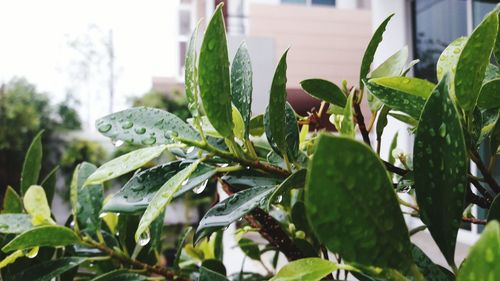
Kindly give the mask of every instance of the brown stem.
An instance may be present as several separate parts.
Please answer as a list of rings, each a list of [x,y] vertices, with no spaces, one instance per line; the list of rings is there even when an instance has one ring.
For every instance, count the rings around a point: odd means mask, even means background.
[[[364,141],[367,145],[371,147],[371,144],[368,130],[367,129],[364,121],[364,117],[361,110],[359,103],[358,104],[357,102],[353,104],[353,107],[355,111],[355,117],[360,131],[362,135]]]
[[[473,150],[470,153],[471,160],[475,163],[478,168],[483,176],[485,180],[488,184],[496,193],[500,193],[500,187],[490,173],[487,168],[482,161],[477,151]]]
[[[474,224],[486,225],[487,221],[485,220],[478,219],[474,218],[464,218],[466,217],[462,218],[463,223],[464,222],[468,222]]]
[[[490,192],[485,189],[482,185],[477,178],[474,177],[470,175],[468,176],[470,183],[472,183],[475,187],[488,201],[492,201],[493,197],[490,193]]]
[[[473,193],[469,186],[466,192],[466,198],[468,202],[475,204],[485,209],[489,209],[491,204],[487,198],[479,196]]]
[[[402,176],[406,175],[408,172],[409,171],[398,167],[386,161],[383,161],[383,162],[385,166],[388,171],[399,175]]]

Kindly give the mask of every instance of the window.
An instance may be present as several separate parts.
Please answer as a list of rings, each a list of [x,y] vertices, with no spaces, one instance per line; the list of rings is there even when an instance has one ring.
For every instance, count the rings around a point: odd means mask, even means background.
[[[282,3],[291,4],[297,4],[314,5],[318,5],[335,6],[335,0],[281,0]]]
[[[187,48],[187,42],[179,42],[179,72],[181,76],[183,75],[184,71],[185,63],[185,59]]]
[[[190,10],[186,10],[182,9],[183,10],[179,10],[179,35],[189,35],[191,31],[191,14]]]
[[[474,26],[476,26],[481,22],[485,15],[494,9],[498,1],[499,0],[477,0],[473,1],[473,22]]]
[[[306,4],[306,0],[282,0],[282,3],[286,3],[299,4]]]
[[[334,6],[335,4],[335,0],[312,0],[312,4],[315,5],[327,5]]]

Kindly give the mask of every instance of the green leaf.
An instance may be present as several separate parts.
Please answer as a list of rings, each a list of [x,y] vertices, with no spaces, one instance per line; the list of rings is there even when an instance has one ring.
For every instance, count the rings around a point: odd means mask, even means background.
[[[199,112],[197,90],[198,85],[197,76],[197,69],[196,65],[197,61],[196,45],[196,41],[198,36],[198,30],[199,24],[197,24],[191,36],[186,54],[185,61],[185,69],[184,73],[185,89],[188,105],[188,109],[193,117],[199,117]]]
[[[494,109],[484,110],[481,113],[481,129],[479,138],[476,143],[479,145],[491,134],[494,129],[496,124],[499,119],[500,115],[500,111],[499,107]]]
[[[363,79],[366,79],[369,72],[370,72],[370,68],[374,58],[378,46],[382,40],[386,27],[390,20],[395,14],[391,14],[380,24],[375,32],[372,37],[364,53],[361,65],[360,72],[360,80],[359,82],[361,90],[363,89]]]
[[[107,162],[101,166],[93,173],[88,177],[84,184],[86,186],[96,184],[100,184],[111,179],[115,178],[137,169],[143,166],[155,158],[157,158],[168,147],[165,145],[158,146],[155,146],[138,149],[116,158]]]
[[[402,73],[408,59],[408,47],[406,46],[401,49],[391,56],[381,64],[368,75],[371,78],[375,78],[393,76],[400,76]]]
[[[26,231],[32,228],[31,220],[32,220],[31,216],[26,214],[0,214],[0,233],[11,233],[18,234]]]
[[[135,240],[139,241],[142,235],[148,234],[150,225],[160,214],[170,202],[172,200],[173,196],[180,188],[182,184],[194,171],[199,163],[199,161],[196,161],[191,164],[176,174],[172,177],[163,185],[161,187],[152,199],[140,220],[139,225],[135,234]]]
[[[500,107],[500,78],[496,78],[484,84],[481,89],[477,105],[482,108],[485,109],[497,108]]]
[[[455,94],[462,108],[466,111],[470,111],[475,107],[485,74],[486,67],[488,66],[494,45],[498,26],[498,17],[496,11],[493,11],[485,17],[485,18],[476,28],[472,33],[466,43],[461,53],[456,67],[455,80]]]
[[[101,275],[91,280],[92,281],[145,281],[149,279],[145,276],[137,273],[127,271],[129,270],[123,269],[119,269]]]
[[[446,73],[449,73],[450,82],[453,82],[455,78],[456,67],[461,53],[467,41],[468,37],[459,37],[449,44],[441,54],[439,58],[436,66],[437,74],[437,80],[440,81]],[[454,83],[450,83],[450,92],[451,96],[454,96]]]
[[[499,221],[491,221],[486,226],[477,243],[471,248],[468,256],[460,268],[457,278],[457,281],[480,280],[498,280],[500,273],[500,226]]]
[[[246,131],[244,121],[242,116],[237,108],[233,105],[232,108],[232,117],[234,125],[233,129],[233,133],[238,139],[243,140],[245,139],[245,135]]]
[[[291,262],[282,267],[279,271],[270,281],[293,281],[297,280],[318,281],[324,277],[337,269],[337,265],[335,263],[319,258],[306,258]]]
[[[7,186],[4,197],[3,202],[3,209],[1,213],[22,213],[23,211],[23,205],[22,200],[15,190],[10,186]]]
[[[288,177],[281,183],[278,185],[269,197],[266,204],[266,209],[269,210],[270,206],[279,196],[284,194],[290,191],[291,189],[296,188],[300,188],[304,187],[307,171],[306,169],[302,169],[292,174]]]
[[[321,79],[308,79],[300,82],[300,84],[303,90],[310,95],[319,99],[338,106],[344,108],[347,101],[346,97],[340,88],[335,84],[329,81]]]
[[[101,222],[99,215],[102,208],[103,194],[103,188],[102,184],[90,185],[84,187],[84,183],[90,175],[96,171],[97,167],[94,165],[87,162],[83,162],[74,169],[77,177],[76,196],[76,203],[73,207],[77,220],[77,223],[79,230],[94,234],[100,229]]]
[[[421,111],[426,101],[425,98],[393,89],[378,85],[374,83],[368,82],[365,81],[365,85],[372,95],[373,95],[386,105],[392,108],[403,112],[418,120],[420,116]],[[405,79],[410,79],[408,78],[402,78]]]
[[[385,106],[380,110],[380,112],[378,118],[377,117],[376,130],[377,142],[380,143],[381,143],[382,139],[382,135],[384,130],[388,123],[387,115],[391,109],[389,107]]]
[[[241,114],[245,125],[245,139],[248,138],[249,132],[251,115],[252,93],[253,88],[252,81],[253,72],[250,58],[246,43],[244,41],[239,47],[233,60],[231,68],[231,94],[232,102]]]
[[[76,234],[70,229],[65,227],[52,225],[44,225],[26,231],[17,236],[2,248],[2,252],[10,252],[16,250],[30,249],[34,247],[57,247],[80,243],[80,240]]]
[[[143,107],[135,107],[108,115],[96,121],[96,126],[98,131],[105,136],[115,140],[121,140],[131,144],[141,145],[168,144],[175,142],[175,138],[179,137],[192,140],[199,139],[198,133],[191,127],[174,114],[159,109]]]
[[[392,154],[393,150],[397,147],[398,141],[398,136],[399,132],[396,132],[394,135],[389,148],[388,158],[388,162],[392,164],[396,163],[395,162],[395,158]]]
[[[468,163],[464,138],[459,115],[448,92],[448,76],[445,75],[429,98],[424,108],[415,137],[414,154],[414,164],[415,184],[417,201],[420,208],[421,219],[428,227],[431,234],[450,265],[454,265],[454,258],[456,238],[461,219],[464,206],[464,197],[467,180]]]
[[[426,280],[431,281],[451,281],[455,280],[454,275],[450,272],[436,264],[419,248],[416,245],[412,244],[412,256],[414,261],[418,268],[425,278]]]
[[[32,224],[36,226],[42,224],[55,224],[51,217],[51,212],[50,207],[48,203],[44,189],[41,186],[33,185],[26,191],[23,200],[25,208],[28,214],[32,215]]]
[[[500,194],[497,194],[492,202],[488,212],[487,221],[489,222],[493,220],[495,220],[500,221]]]
[[[199,83],[202,101],[207,116],[214,128],[225,138],[231,138],[233,134],[233,123],[232,119],[230,77],[228,54],[226,37],[224,25],[224,17],[222,13],[222,5],[219,5],[207,26],[201,47],[199,59]]]
[[[177,249],[175,257],[173,264],[173,267],[176,269],[180,269],[179,264],[181,257],[181,253],[184,246],[186,240],[189,234],[192,230],[193,228],[190,226],[186,228],[180,236],[178,236],[177,244]]]
[[[388,115],[396,119],[413,127],[415,127],[418,125],[418,121],[415,119],[405,114],[398,113],[394,112],[389,112]]]
[[[43,187],[47,196],[47,199],[49,203],[50,206],[51,204],[54,196],[57,178],[57,171],[59,170],[59,166],[54,167],[49,173],[42,181],[40,185]]]
[[[371,79],[370,78],[369,82],[405,93],[420,97],[427,99],[431,94],[436,85],[429,81],[417,78],[401,77],[384,77]]]
[[[299,144],[299,130],[296,118],[295,112],[291,106],[287,101],[285,104],[285,122],[281,124],[286,133],[285,139],[286,145],[286,152],[289,160],[295,161],[299,155],[298,156]],[[267,139],[272,148],[277,154],[281,156],[283,155],[277,143],[276,143],[274,135],[271,128],[271,118],[269,112],[269,107],[268,107],[264,116],[264,125]]]
[[[261,201],[265,199],[273,190],[273,186],[259,186],[251,188],[236,193],[215,205],[205,213],[198,226],[193,240],[197,243],[203,238],[214,232],[227,226],[245,215],[261,204]]]
[[[24,252],[20,250],[18,250],[5,257],[4,259],[0,261],[0,269],[5,267],[13,263],[19,258],[24,257]]]
[[[353,138],[355,137],[355,125],[354,125],[352,109],[353,99],[355,93],[356,92],[352,91],[347,100],[347,101],[346,105],[344,109],[342,123],[341,121],[340,134],[342,135]]]
[[[268,110],[269,130],[272,135],[272,140],[276,145],[281,155],[287,154],[287,141],[286,143],[287,127],[282,125],[286,123],[286,98],[287,100],[286,84],[287,80],[286,73],[287,66],[286,61],[288,50],[286,50],[282,56],[276,68],[271,86]]]
[[[247,238],[242,238],[238,241],[238,245],[240,248],[245,254],[245,255],[254,260],[260,260],[260,250],[258,246],[254,241]]]
[[[201,268],[200,266],[200,274],[199,281],[228,281],[228,280],[225,276],[221,274],[211,270],[202,266]]]
[[[346,261],[385,268],[392,268],[404,271],[408,269],[412,263],[408,233],[392,184],[381,161],[368,146],[349,138],[322,134],[319,138],[312,160],[309,165],[305,193],[305,200],[309,222],[319,239],[330,251],[340,254]]]
[[[103,208],[103,212],[134,213],[138,213],[145,210],[157,192],[164,184],[169,179],[184,168],[187,164],[180,161],[174,161],[169,163],[156,166],[137,173],[123,186],[121,190],[112,196],[105,204]],[[215,167],[200,163],[192,174],[187,182],[182,186],[180,190],[175,193],[174,198],[178,197],[190,190],[202,184],[216,173]]]
[[[272,177],[265,174],[250,170],[243,170],[245,171],[240,171],[224,175],[222,178],[223,181],[236,188],[243,189],[259,186],[272,186],[280,184],[283,180],[280,178]]]
[[[87,260],[86,258],[76,257],[65,257],[54,260],[48,260],[30,267],[20,272],[13,275],[11,280],[21,280],[44,281],[50,281],[62,274],[78,266]]]
[[[249,129],[249,133],[253,136],[258,137],[262,135],[265,131],[264,126],[264,116],[265,115],[261,114],[254,117],[250,120]]]
[[[38,183],[39,174],[41,169],[42,153],[42,137],[43,131],[40,131],[34,138],[32,142],[29,147],[24,160],[22,169],[21,174],[21,179],[20,188],[21,194],[24,194],[30,186],[35,185]]]

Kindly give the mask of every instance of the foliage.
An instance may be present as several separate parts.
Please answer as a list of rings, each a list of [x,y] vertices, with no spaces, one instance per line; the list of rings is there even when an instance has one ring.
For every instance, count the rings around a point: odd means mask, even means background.
[[[494,162],[488,168],[479,156],[478,146],[483,140],[491,142],[494,158],[499,144],[499,106],[485,108],[477,101],[491,98],[490,86],[483,92],[478,85],[486,85],[499,74],[489,75],[492,52],[500,42],[492,43],[498,32],[498,9],[491,12],[467,40],[454,66],[444,73],[438,70],[438,84],[405,77],[413,62],[407,65],[407,49],[399,51],[370,73],[370,66],[390,17],[379,28],[370,42],[362,62],[360,83],[351,87],[345,81],[341,87],[322,79],[307,79],[301,85],[312,95],[332,105],[338,133],[324,131],[307,134],[310,117],[298,117],[286,100],[286,50],[278,63],[271,87],[268,109],[265,115],[251,120],[249,90],[253,73],[242,43],[234,65],[229,66],[223,16],[220,4],[206,29],[198,60],[195,31],[188,48],[186,73],[188,108],[193,117],[188,123],[164,110],[139,106],[106,116],[96,122],[97,129],[115,142],[120,141],[141,146],[98,167],[85,162],[76,167],[71,186],[72,213],[65,226],[54,225],[48,206],[50,189],[36,177],[40,161],[36,152],[42,144],[35,138],[25,163],[26,189],[22,196],[8,189],[9,213],[0,214],[4,259],[0,263],[4,280],[36,279],[47,280],[60,275],[62,280],[144,280],[148,278],[174,280],[315,280],[339,278],[341,271],[363,280],[495,280],[498,275],[499,242],[498,205],[500,187],[491,174]],[[161,245],[165,207],[191,190],[214,203],[192,233],[190,226],[179,236],[176,253],[165,263],[161,257]],[[376,130],[379,143],[389,115],[408,123],[416,136],[412,154],[394,153],[386,160],[381,158],[379,149],[374,149],[360,109],[360,102],[369,95],[374,116],[380,115]],[[231,223],[236,225],[236,244],[248,258],[265,264],[263,253],[274,252],[274,258],[264,274],[243,272],[228,275],[223,260],[222,234]],[[455,263],[455,246],[460,222],[486,224],[485,230],[460,268]],[[435,264],[424,252],[411,243],[410,236],[427,227],[453,272]],[[103,200],[103,183],[129,173],[134,173],[120,191]],[[491,210],[488,221],[472,217],[464,211],[473,204]],[[216,190],[204,191],[208,180],[216,178],[227,198],[220,200]],[[403,215],[422,219],[423,226],[408,231]],[[469,161],[474,161],[483,177],[469,174]],[[262,245],[251,239],[251,232],[258,232],[266,242]],[[250,137],[256,131],[265,132],[267,141]],[[283,256],[290,262],[278,270],[279,257]],[[468,62],[475,64],[469,73],[460,65]],[[413,202],[404,201],[398,192],[406,192]],[[167,151],[177,157],[172,161],[164,161]],[[391,145],[391,153],[397,142],[395,138]],[[157,166],[147,166],[157,159]]]

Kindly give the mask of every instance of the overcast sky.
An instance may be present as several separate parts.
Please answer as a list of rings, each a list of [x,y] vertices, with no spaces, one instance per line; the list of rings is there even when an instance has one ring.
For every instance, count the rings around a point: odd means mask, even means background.
[[[177,26],[175,18],[178,0],[121,1],[117,0],[30,0],[0,0],[0,82],[6,82],[14,76],[21,76],[36,84],[39,89],[51,93],[54,101],[61,100],[71,82],[65,73],[68,65],[71,61],[72,50],[68,47],[68,38],[75,37],[87,31],[90,25],[96,25],[106,31],[113,28],[117,65],[120,70],[117,82],[117,108],[123,107],[126,96],[143,93],[150,89],[152,76],[173,76],[176,70],[175,41]],[[91,98],[98,107],[101,97],[98,95]],[[97,107],[94,111],[105,110]]]

